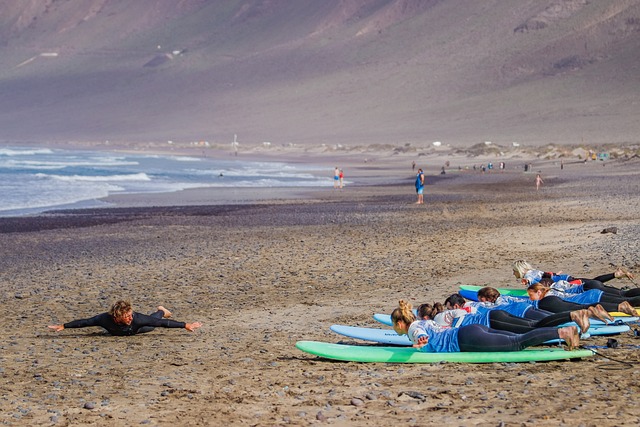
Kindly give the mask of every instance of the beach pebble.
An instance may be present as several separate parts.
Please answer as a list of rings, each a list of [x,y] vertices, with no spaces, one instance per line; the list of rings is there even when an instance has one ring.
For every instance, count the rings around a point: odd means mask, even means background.
[[[319,421],[326,421],[326,417],[321,411],[317,413],[315,418]]]
[[[399,394],[399,397],[405,395],[414,399],[425,401],[426,399],[425,395],[416,391],[404,391]]]
[[[93,402],[86,402],[83,407],[86,409],[91,410],[95,408],[95,403]]]
[[[351,401],[351,405],[358,407],[364,405],[364,401],[358,398],[352,398]]]

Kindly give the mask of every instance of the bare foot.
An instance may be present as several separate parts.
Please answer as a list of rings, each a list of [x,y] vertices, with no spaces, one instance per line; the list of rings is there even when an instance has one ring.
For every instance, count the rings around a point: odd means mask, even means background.
[[[159,311],[163,311],[163,318],[169,318],[173,315],[172,314],[169,310],[162,306],[158,306],[157,308]]]
[[[588,310],[584,309],[582,310],[577,310],[570,313],[571,318],[580,328],[580,333],[585,334],[590,327],[589,314]]]
[[[619,278],[626,277],[632,280],[634,279],[634,275],[623,267],[618,267],[614,273],[614,278]]]
[[[575,326],[571,326],[558,329],[559,337],[564,340],[568,347],[570,351],[578,347],[579,347],[579,342],[580,338],[578,332],[578,328]]]
[[[598,319],[606,323],[614,321],[613,317],[599,304],[589,307],[588,310],[589,316],[592,318]]]
[[[627,314],[631,316],[637,316],[638,314],[636,310],[628,301],[624,301],[618,305],[618,310],[623,313]]]

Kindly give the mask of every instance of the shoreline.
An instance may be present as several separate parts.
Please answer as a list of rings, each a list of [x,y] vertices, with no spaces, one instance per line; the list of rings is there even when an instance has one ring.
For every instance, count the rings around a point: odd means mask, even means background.
[[[252,151],[241,152],[239,156],[214,148],[205,150],[193,147],[174,147],[170,150],[160,148],[156,145],[134,149],[116,145],[81,143],[76,142],[69,144],[33,144],[37,147],[106,151],[116,153],[200,157],[203,152],[205,158],[216,157],[223,160],[282,162],[290,164],[316,165],[321,168],[324,163],[327,170],[327,179],[331,179],[332,169],[337,165],[346,171],[346,187],[410,184],[415,174],[411,162],[424,169],[428,180],[437,181],[442,178],[440,171],[448,164],[447,177],[479,173],[471,168],[494,161],[495,169],[490,173],[498,173],[497,166],[501,160],[507,163],[506,173],[523,173],[524,164],[533,164],[535,172],[550,173],[554,174],[558,172],[560,161],[564,161],[567,171],[562,172],[565,176],[571,174],[568,170],[587,167],[590,174],[594,165],[600,163],[590,161],[585,164],[579,158],[549,157],[535,151],[527,153],[516,150],[499,156],[480,154],[474,156],[448,148],[432,150],[428,154],[412,152],[394,152],[392,156],[382,157],[383,152],[349,151],[309,152],[291,149]],[[41,213],[72,209],[83,209],[95,203],[90,209],[97,208],[160,206],[181,206],[260,203],[266,203],[270,200],[280,203],[286,200],[312,199],[333,187],[259,187],[253,188],[231,187],[201,187],[161,193],[132,193],[126,194],[114,193],[109,196],[66,206],[44,208]],[[629,158],[613,159],[605,162],[615,166],[626,162],[637,163],[638,156]],[[18,216],[34,215],[27,212]],[[625,150],[635,147],[630,144]],[[550,151],[558,150],[557,146]]]

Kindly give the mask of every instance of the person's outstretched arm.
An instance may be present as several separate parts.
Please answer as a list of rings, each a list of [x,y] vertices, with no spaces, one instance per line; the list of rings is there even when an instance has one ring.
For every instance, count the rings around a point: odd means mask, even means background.
[[[95,326],[101,326],[106,328],[108,321],[111,317],[108,313],[103,313],[87,319],[82,319],[74,320],[64,324],[50,325],[47,327],[55,332],[59,332],[67,328],[79,328]]]

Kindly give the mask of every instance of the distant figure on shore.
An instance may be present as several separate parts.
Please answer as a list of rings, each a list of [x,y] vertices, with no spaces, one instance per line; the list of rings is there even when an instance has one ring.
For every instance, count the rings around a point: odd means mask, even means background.
[[[336,189],[339,187],[339,183],[340,177],[339,178],[340,172],[338,166],[336,166],[334,170],[334,189]]]
[[[540,186],[545,183],[544,182],[543,179],[542,179],[540,174],[538,173],[535,180],[536,184],[536,190],[539,191]]]
[[[419,168],[416,177],[415,185],[417,194],[417,200],[416,204],[422,204],[424,203],[423,199],[424,183],[424,174],[422,168]]]
[[[340,169],[339,174],[339,188],[342,189],[344,184],[344,174],[342,169]]]
[[[412,163],[412,171],[415,171],[416,163],[414,160]]]
[[[564,163],[563,160],[561,160],[560,167],[560,168],[562,171],[564,167]]]
[[[188,323],[170,320],[171,312],[162,306],[158,306],[157,311],[149,315],[138,313],[133,311],[131,303],[122,299],[113,304],[109,311],[87,319],[74,320],[65,324],[49,325],[48,327],[54,331],[59,332],[65,329],[91,327],[98,326],[103,328],[112,335],[117,336],[128,336],[153,331],[155,327],[174,328],[182,328],[192,332],[203,325],[200,322]]]

